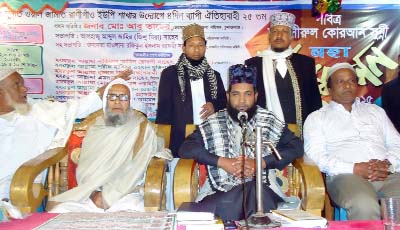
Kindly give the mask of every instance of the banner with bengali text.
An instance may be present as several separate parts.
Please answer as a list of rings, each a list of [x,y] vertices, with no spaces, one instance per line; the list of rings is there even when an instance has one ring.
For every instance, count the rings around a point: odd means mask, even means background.
[[[318,80],[323,101],[329,101],[326,85],[326,75],[328,68],[337,62],[347,61],[355,65],[361,87],[360,95],[364,100],[372,103],[379,97],[382,84],[398,76],[400,44],[399,4],[378,3],[364,0],[364,4],[348,4],[344,1],[342,8],[338,12],[320,17],[311,17],[311,1],[294,1],[252,2],[228,2],[224,1],[210,2],[167,2],[162,4],[140,3],[129,3],[109,1],[69,1],[62,10],[57,12],[45,9],[41,12],[33,12],[27,9],[13,11],[4,5],[0,5],[0,67],[14,67],[23,75],[31,97],[36,98],[44,98],[51,97],[60,101],[81,97],[98,88],[119,72],[129,67],[134,71],[130,82],[136,98],[147,105],[149,118],[154,118],[156,113],[158,84],[161,71],[168,66],[175,64],[181,52],[182,38],[181,30],[186,24],[197,23],[205,27],[207,46],[206,57],[213,68],[220,72],[226,85],[227,69],[230,65],[240,63],[268,47],[268,38],[269,16],[278,11],[287,11],[296,15],[296,24],[293,34],[292,48],[299,53],[316,58]]]

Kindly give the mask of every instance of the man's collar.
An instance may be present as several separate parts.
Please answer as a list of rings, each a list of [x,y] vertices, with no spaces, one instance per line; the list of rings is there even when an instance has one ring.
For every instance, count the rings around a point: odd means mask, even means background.
[[[337,101],[331,100],[329,104],[327,105],[330,106],[334,109],[336,109],[345,110],[344,106],[342,104],[335,102]],[[360,98],[356,97],[352,105],[352,109],[356,108],[360,105],[361,101],[360,103]]]
[[[281,52],[277,52],[273,51],[270,47],[267,49],[263,51],[258,52],[257,55],[258,56],[260,57],[269,56],[273,59],[282,59],[286,58],[291,55],[292,55],[293,51],[291,47],[289,46],[285,51]]]

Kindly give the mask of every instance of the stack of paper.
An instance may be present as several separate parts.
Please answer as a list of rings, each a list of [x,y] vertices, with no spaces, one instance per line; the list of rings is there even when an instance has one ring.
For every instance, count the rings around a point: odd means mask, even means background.
[[[217,221],[214,214],[217,207],[213,204],[207,204],[191,202],[183,202],[177,211],[176,218],[178,226],[178,230],[205,230],[203,229],[212,230],[223,230],[224,228],[222,221]]]
[[[294,209],[296,210],[273,210],[271,211],[273,215],[270,217],[276,221],[281,222],[283,228],[284,227],[296,227],[311,228],[318,227],[322,228],[327,227],[327,220],[324,218],[307,212],[299,209]]]
[[[171,230],[175,229],[175,215],[164,212],[116,212],[96,213],[81,212],[77,213],[67,213],[61,214],[34,229],[39,230],[69,229],[98,229],[102,230],[117,229],[141,229],[164,230]],[[22,229],[26,229],[23,226]]]

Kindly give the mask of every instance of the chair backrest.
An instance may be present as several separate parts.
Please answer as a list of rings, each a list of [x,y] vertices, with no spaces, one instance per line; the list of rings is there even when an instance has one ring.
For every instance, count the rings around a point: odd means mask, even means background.
[[[171,125],[169,124],[156,124],[157,134],[159,136],[164,138],[166,148],[169,148],[170,143],[171,131]],[[185,137],[186,137],[192,133],[196,129],[196,125],[192,124],[187,124],[185,130]]]
[[[296,196],[301,198],[301,189],[302,179],[297,169],[291,164],[290,163],[287,167],[282,170],[275,170],[276,178],[282,192],[289,196]],[[300,132],[298,128],[297,124],[288,124],[288,129],[291,131],[298,137],[300,136]]]

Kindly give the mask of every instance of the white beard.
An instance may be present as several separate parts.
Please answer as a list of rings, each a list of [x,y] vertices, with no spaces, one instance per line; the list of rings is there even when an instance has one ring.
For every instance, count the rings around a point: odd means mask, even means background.
[[[22,115],[26,115],[30,112],[31,108],[31,106],[27,103],[18,103],[16,102],[12,99],[11,98],[7,92],[6,97],[6,99],[9,105],[13,108],[16,113]]]
[[[15,105],[14,103],[14,108],[16,112],[17,113],[23,115],[27,115],[30,111],[31,110],[31,106],[27,103],[16,103]]]

